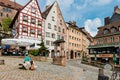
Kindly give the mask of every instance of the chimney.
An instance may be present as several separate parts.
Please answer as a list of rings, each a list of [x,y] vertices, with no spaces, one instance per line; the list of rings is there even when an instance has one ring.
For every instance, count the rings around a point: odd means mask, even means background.
[[[111,18],[107,17],[105,18],[104,19],[104,25],[106,25],[110,23],[110,19]]]
[[[50,6],[51,5],[46,5],[45,9],[47,10]]]

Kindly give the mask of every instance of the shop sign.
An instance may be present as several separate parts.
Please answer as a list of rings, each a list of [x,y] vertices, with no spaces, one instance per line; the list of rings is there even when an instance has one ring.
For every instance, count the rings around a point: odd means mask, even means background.
[[[102,57],[112,57],[111,54],[100,54],[97,56]]]

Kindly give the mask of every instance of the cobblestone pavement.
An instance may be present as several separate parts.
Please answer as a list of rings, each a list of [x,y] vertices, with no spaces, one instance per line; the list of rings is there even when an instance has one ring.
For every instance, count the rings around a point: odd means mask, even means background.
[[[97,80],[98,73],[97,75],[97,73],[98,69],[94,67],[83,65],[78,61],[69,61],[67,62],[67,66],[65,67],[51,64],[51,62],[39,62],[35,61],[36,65],[37,65],[37,69],[33,71],[29,70],[23,70],[19,69],[19,68],[18,64],[23,62],[23,59],[19,58],[4,57],[0,57],[0,60],[3,59],[5,60],[5,65],[0,65],[0,80]],[[83,71],[84,67],[86,70],[87,71]]]

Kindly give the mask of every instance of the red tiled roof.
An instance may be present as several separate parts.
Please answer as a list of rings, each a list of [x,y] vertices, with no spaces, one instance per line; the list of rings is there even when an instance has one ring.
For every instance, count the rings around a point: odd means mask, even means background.
[[[9,0],[0,0],[0,6],[4,6],[7,7],[18,10],[22,8],[23,6],[19,4]]]

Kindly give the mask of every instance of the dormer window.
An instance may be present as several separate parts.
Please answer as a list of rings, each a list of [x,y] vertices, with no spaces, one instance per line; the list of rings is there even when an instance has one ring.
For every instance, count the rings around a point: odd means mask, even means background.
[[[104,34],[107,34],[109,32],[108,29],[105,29],[104,32]]]
[[[115,28],[111,28],[111,32],[113,33],[117,31],[116,30]]]
[[[24,15],[23,16],[23,20],[24,22],[28,22],[28,16]]]

